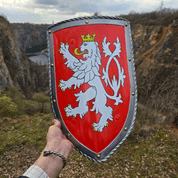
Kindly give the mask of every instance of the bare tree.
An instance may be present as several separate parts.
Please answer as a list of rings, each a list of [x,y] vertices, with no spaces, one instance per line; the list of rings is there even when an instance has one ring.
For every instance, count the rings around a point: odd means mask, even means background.
[[[160,16],[161,18],[163,13],[164,7],[164,0],[161,0],[160,7],[158,8],[158,12]]]

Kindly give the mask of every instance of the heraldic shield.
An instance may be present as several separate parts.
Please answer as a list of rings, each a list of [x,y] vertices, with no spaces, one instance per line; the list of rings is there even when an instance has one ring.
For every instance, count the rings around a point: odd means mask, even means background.
[[[76,150],[91,161],[101,162],[106,161],[123,142],[127,137],[131,131],[136,116],[137,98],[136,80],[133,54],[132,49],[132,44],[130,22],[122,18],[102,16],[90,17],[77,18],[61,22],[49,27],[47,31],[48,40],[49,56],[50,89],[51,97],[51,104],[55,117],[61,121],[63,133],[74,145]]]

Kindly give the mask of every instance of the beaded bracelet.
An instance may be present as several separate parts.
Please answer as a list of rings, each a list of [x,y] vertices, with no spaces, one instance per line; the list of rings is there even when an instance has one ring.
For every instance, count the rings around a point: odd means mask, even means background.
[[[65,167],[67,162],[64,156],[56,152],[47,150],[45,152],[44,150],[43,156],[47,156],[51,154],[55,154],[55,155],[60,157],[61,159],[62,157],[63,163],[63,169]]]

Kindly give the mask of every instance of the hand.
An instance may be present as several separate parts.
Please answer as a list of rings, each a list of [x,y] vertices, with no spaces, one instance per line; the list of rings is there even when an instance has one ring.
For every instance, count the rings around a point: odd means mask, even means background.
[[[52,154],[45,157],[44,155],[43,157],[43,153],[45,150],[54,151],[59,153],[62,155],[67,159],[67,158],[73,147],[73,144],[68,140],[66,138],[62,133],[61,128],[60,130],[61,125],[60,121],[56,119],[55,119],[52,121],[54,125],[49,128],[46,139],[47,139],[47,143],[46,146],[40,156],[34,164],[38,166],[45,171],[47,175],[51,178],[57,178],[59,174],[62,169],[63,165],[63,160],[59,157],[55,155]]]
[[[73,147],[73,144],[67,139],[66,138],[63,134],[60,128],[61,128],[61,124],[59,120],[55,119],[52,122],[54,125],[49,128],[47,135],[47,142],[46,149],[60,153],[62,155],[67,159],[67,158]]]

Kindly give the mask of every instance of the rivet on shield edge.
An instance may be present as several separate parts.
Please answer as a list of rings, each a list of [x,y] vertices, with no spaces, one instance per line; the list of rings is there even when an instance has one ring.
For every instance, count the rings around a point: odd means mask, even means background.
[[[55,103],[56,101],[54,98],[53,102]]]
[[[133,93],[132,91],[132,95],[135,95],[134,91]]]
[[[70,137],[70,134],[68,132],[67,136]]]
[[[51,30],[49,30],[49,34],[51,34]]]
[[[97,158],[100,158],[100,155],[98,153]]]
[[[55,65],[51,64],[52,67]]]
[[[86,20],[85,23],[88,24],[89,22],[90,21]]]
[[[131,61],[131,58],[127,59],[130,61]]]
[[[125,27],[126,26],[129,24],[125,23]]]
[[[127,127],[125,127],[124,130],[127,131]]]

